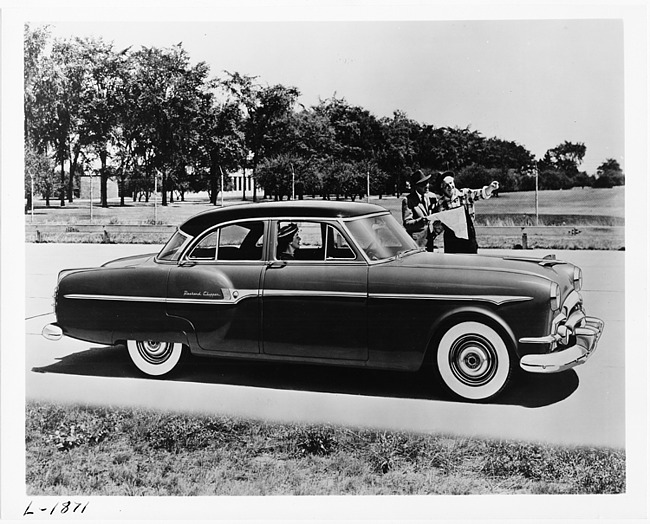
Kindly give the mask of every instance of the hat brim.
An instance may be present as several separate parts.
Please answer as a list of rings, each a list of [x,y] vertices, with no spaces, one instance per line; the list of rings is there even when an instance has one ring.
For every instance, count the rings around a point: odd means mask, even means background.
[[[430,180],[431,176],[430,174],[426,175],[425,175],[418,180],[411,182],[415,185],[419,185],[424,183]]]

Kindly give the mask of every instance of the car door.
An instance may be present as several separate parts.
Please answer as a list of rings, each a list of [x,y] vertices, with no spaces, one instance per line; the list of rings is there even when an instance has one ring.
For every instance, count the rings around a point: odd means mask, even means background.
[[[289,224],[294,223],[298,226],[300,245],[291,260],[280,260],[279,253],[273,253],[263,275],[262,314],[263,353],[273,355],[311,359],[367,360],[367,263],[351,246],[339,225],[334,222],[307,220],[281,220],[271,224],[270,245],[274,246],[278,230],[286,231]]]
[[[198,345],[201,350],[236,353],[259,353],[261,300],[260,291],[260,281],[263,268],[265,222],[260,220],[246,220],[223,225],[205,233],[190,248],[179,264],[171,269],[168,282],[168,314],[186,319],[193,325]]]

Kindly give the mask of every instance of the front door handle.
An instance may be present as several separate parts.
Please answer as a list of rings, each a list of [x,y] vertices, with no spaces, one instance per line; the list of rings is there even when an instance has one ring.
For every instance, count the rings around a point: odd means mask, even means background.
[[[278,261],[274,261],[267,264],[267,269],[280,269],[286,266],[287,265],[286,261],[282,260]]]

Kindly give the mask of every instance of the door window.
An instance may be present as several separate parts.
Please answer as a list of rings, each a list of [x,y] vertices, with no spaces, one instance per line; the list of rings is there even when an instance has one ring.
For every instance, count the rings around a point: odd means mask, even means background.
[[[254,261],[262,259],[263,251],[263,240],[264,226],[262,221],[250,221],[226,225],[219,228],[203,237],[191,251],[189,258],[195,260],[242,261]]]
[[[307,221],[278,221],[276,237],[276,258],[286,260],[305,260],[314,261],[337,260],[355,260],[356,256],[343,234],[337,228],[331,224]]]

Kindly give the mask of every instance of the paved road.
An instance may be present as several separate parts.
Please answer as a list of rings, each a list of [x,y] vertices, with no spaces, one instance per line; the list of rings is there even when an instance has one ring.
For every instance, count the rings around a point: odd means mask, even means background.
[[[66,339],[50,343],[39,336],[43,325],[53,320],[51,298],[58,270],[71,267],[90,267],[120,256],[156,251],[158,246],[128,245],[88,245],[26,244],[26,315],[25,389],[27,399],[45,399],[63,402],[118,406],[136,406],[201,413],[224,414],[276,421],[295,421],[475,436],[625,448],[625,345],[624,252],[550,251],[583,267],[585,282],[583,293],[588,314],[605,319],[606,326],[597,351],[586,365],[560,374],[548,375],[524,375],[525,380],[518,379],[497,403],[482,405],[453,401],[423,373],[400,373],[194,358],[189,361],[181,374],[172,380],[145,379],[136,372],[124,350]],[[504,250],[486,250],[485,253],[512,253]]]

